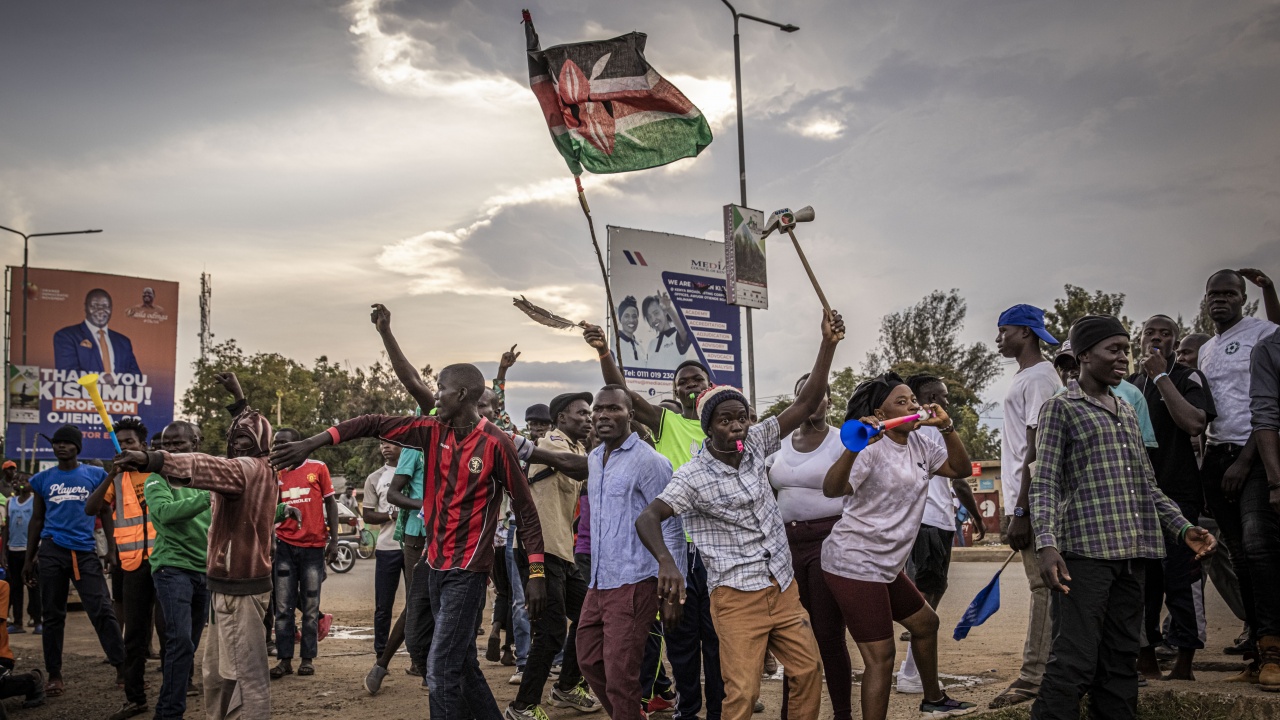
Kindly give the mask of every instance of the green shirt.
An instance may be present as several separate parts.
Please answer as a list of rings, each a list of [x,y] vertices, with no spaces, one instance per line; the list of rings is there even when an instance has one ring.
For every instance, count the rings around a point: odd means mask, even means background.
[[[211,517],[209,492],[185,487],[175,487],[159,475],[153,474],[148,477],[144,487],[144,493],[150,519],[156,534],[150,560],[152,572],[162,567],[171,567],[205,574],[207,565],[207,550]]]
[[[411,479],[403,488],[403,494],[410,499],[419,499],[423,498],[424,460],[422,451],[410,448],[403,448],[394,475],[406,475]],[[425,535],[425,527],[420,512],[412,510],[403,510],[397,514],[397,525],[394,537],[402,542],[405,535],[421,537]]]
[[[674,471],[688,462],[701,447],[706,437],[699,420],[686,418],[662,407],[659,426],[656,430],[657,439],[655,445],[656,450],[670,461]]]

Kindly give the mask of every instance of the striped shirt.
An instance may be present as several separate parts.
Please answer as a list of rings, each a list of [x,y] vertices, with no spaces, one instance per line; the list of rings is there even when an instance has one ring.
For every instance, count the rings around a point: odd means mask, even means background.
[[[376,437],[401,446],[422,450],[424,454],[423,515],[426,532],[425,560],[436,570],[462,569],[488,573],[494,560],[493,537],[498,525],[504,490],[510,494],[519,522],[520,538],[531,562],[543,562],[543,546],[541,529],[526,477],[520,467],[512,441],[506,434],[484,418],[460,441],[448,426],[435,417],[366,415],[342,422],[328,431],[334,443],[365,437]]]

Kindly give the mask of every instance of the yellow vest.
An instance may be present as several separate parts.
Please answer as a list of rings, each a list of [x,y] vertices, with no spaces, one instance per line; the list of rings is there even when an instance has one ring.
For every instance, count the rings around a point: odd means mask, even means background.
[[[121,473],[114,478],[115,487],[116,509],[113,517],[114,525],[114,536],[122,569],[132,571],[139,569],[142,560],[149,558],[154,541],[155,532],[148,514],[136,496],[133,481],[125,476],[133,473]]]

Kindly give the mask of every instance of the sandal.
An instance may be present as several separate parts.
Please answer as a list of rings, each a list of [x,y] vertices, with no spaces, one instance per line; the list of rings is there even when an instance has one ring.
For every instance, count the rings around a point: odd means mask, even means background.
[[[1009,707],[1034,700],[1038,697],[1038,688],[1027,688],[1010,686],[994,698],[987,706],[991,709],[997,709]]]
[[[269,675],[272,680],[277,680],[287,675],[291,675],[294,673],[291,662],[287,660],[283,660],[270,670]]]
[[[312,676],[316,673],[314,667],[311,662],[304,660],[298,668],[297,673],[300,676]]]
[[[62,677],[51,677],[45,684],[45,695],[48,697],[61,697],[64,693],[64,683]]]

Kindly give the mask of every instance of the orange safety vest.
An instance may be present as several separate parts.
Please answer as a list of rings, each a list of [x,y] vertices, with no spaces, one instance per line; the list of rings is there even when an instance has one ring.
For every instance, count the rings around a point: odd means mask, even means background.
[[[149,558],[154,542],[155,532],[145,507],[140,503],[131,480],[127,481],[125,476],[133,473],[123,473],[117,475],[114,480],[115,485],[116,507],[113,518],[114,524],[114,536],[122,568],[127,571],[133,571],[139,568],[143,559]]]

